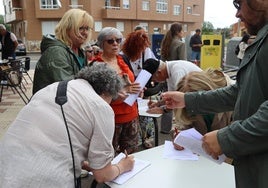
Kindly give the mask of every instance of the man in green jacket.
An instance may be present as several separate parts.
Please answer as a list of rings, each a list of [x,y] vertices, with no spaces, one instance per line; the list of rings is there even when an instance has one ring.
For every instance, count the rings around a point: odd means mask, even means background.
[[[48,85],[58,81],[73,79],[78,72],[87,64],[87,61],[83,50],[81,46],[88,42],[91,37],[91,32],[93,25],[93,18],[86,11],[79,9],[69,9],[64,15],[55,29],[55,36],[51,35],[47,35],[43,37],[41,44],[41,51],[42,55],[37,63],[35,70],[33,86],[33,95],[39,90],[47,86]]]
[[[227,111],[234,111],[233,116],[233,123],[222,129],[205,134],[203,138],[203,147],[206,152],[213,157],[216,158],[223,153],[227,156],[234,159],[233,163],[235,170],[236,188],[268,188],[268,8],[255,9],[256,2],[265,4],[259,7],[267,7],[267,1],[249,0],[233,0],[234,5],[237,9],[236,17],[240,18],[244,23],[251,35],[256,35],[255,41],[249,45],[245,52],[245,55],[240,65],[237,75],[237,81],[235,85],[212,91],[204,92],[185,93],[175,92],[170,92],[164,93],[162,97],[166,102],[168,108],[185,108],[190,115],[210,113],[212,112],[217,113]]]

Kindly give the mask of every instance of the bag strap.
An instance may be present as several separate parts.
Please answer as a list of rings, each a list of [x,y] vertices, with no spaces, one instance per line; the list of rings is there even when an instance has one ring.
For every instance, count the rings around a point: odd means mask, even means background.
[[[124,61],[128,66],[130,70],[134,73],[134,71],[128,58],[125,54],[119,54],[123,59]]]
[[[145,59],[145,52],[142,52],[142,67],[144,67]]]
[[[67,89],[67,85],[69,80],[66,80],[59,82],[59,84],[57,88],[57,92],[56,96],[55,101],[57,104],[62,105],[66,103],[67,101],[67,94],[66,96]]]
[[[68,81],[70,80],[65,80],[60,82],[59,83],[57,89],[56,97],[55,98],[55,102],[60,105],[62,113],[62,114],[66,128],[69,142],[70,146],[71,153],[73,166],[74,182],[75,188],[77,188],[81,187],[80,179],[76,179],[75,164],[73,150],[72,143],[69,130],[66,119],[65,114],[63,109],[63,105],[68,101],[67,94],[67,89]]]

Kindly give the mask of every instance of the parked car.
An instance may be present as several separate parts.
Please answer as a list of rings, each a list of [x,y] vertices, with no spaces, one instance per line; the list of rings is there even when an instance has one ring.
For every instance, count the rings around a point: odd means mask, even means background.
[[[17,57],[18,56],[25,56],[27,54],[26,51],[26,47],[24,43],[23,44],[22,40],[18,39],[17,42],[18,40],[18,45],[15,51]]]

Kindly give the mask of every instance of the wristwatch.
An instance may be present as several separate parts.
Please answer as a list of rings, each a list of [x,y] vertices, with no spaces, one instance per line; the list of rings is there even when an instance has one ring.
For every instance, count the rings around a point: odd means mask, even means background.
[[[164,113],[167,113],[169,111],[167,110],[165,105],[161,106],[160,106]]]

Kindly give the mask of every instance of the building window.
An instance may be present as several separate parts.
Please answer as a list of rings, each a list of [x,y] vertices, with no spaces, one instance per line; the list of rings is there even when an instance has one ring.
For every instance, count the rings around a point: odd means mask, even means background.
[[[71,5],[78,5],[78,0],[71,0]]]
[[[124,32],[124,22],[116,22],[116,27],[119,31]]]
[[[186,11],[188,15],[189,14],[192,14],[192,7],[187,7]]]
[[[123,0],[123,9],[129,9],[130,8],[129,1],[130,0]]]
[[[142,10],[147,11],[151,10],[149,9],[150,5],[149,1],[142,1]]]
[[[161,28],[153,28],[154,34],[160,34],[161,32]]]
[[[42,21],[41,25],[42,27],[42,35],[52,34],[55,35],[55,28],[58,23],[57,21]]]
[[[144,29],[147,33],[149,29],[148,23],[144,22],[140,22],[139,24],[143,29],[144,27]]]
[[[173,14],[176,15],[180,15],[181,11],[181,6],[179,5],[174,5],[173,10]]]
[[[12,12],[12,5],[10,0],[8,3],[8,12],[7,13],[11,14]]]
[[[94,23],[94,27],[96,32],[100,32],[102,29],[102,22],[100,21],[95,21]]]
[[[59,8],[59,4],[58,1],[60,0],[40,0],[40,8],[43,9],[58,9]]]
[[[111,5],[111,1],[109,0],[105,0],[105,7],[110,7]]]
[[[183,30],[184,32],[188,32],[188,25],[186,24],[183,25]]]
[[[168,4],[166,0],[157,0],[156,5],[156,12],[164,14],[167,14],[168,8]]]

